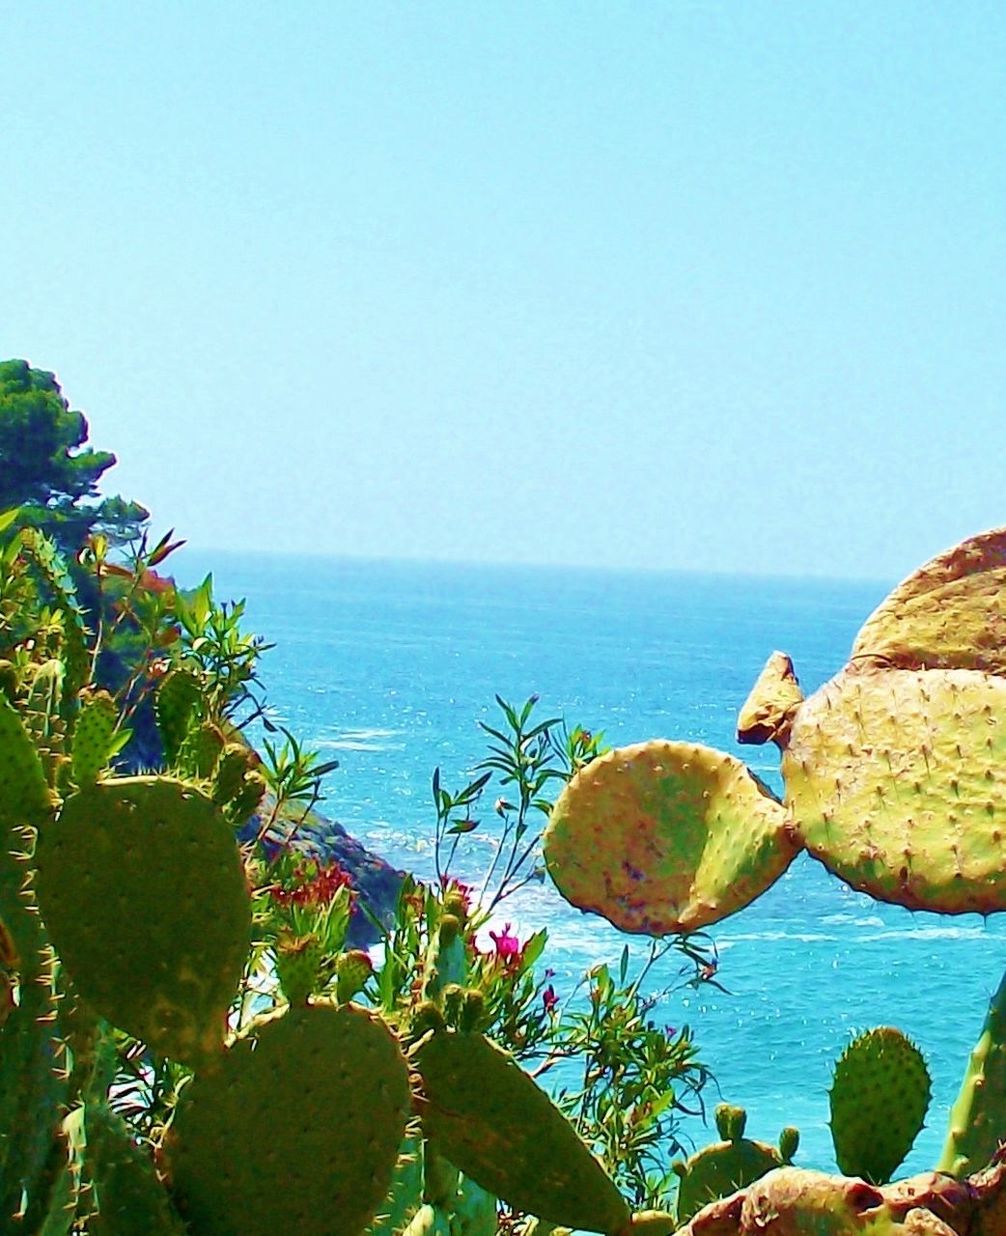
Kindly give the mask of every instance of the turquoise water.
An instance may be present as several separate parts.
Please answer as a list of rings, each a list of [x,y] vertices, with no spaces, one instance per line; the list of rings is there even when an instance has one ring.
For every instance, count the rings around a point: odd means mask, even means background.
[[[432,831],[430,773],[439,765],[446,784],[458,786],[483,752],[477,720],[494,721],[496,692],[515,702],[539,693],[541,715],[560,713],[618,745],[658,736],[700,741],[735,752],[779,789],[775,747],[741,748],[733,740],[736,713],[766,658],[776,647],[790,653],[807,694],[838,670],[863,619],[888,590],[883,584],[539,569],[352,562],[303,558],[184,553],[175,563],[180,579],[193,583],[212,567],[218,597],[247,597],[249,627],[278,645],[264,657],[263,675],[276,718],[341,766],[328,780],[325,811],[399,866],[428,872]],[[833,1168],[826,1095],[832,1062],[855,1029],[896,1024],[918,1041],[931,1065],[934,1097],[928,1122],[906,1166],[913,1171],[931,1166],[942,1143],[945,1118],[1006,957],[1001,921],[906,912],[855,893],[803,857],[760,901],[713,929],[726,995],[708,986],[671,997],[656,1020],[691,1027],[726,1100],[748,1107],[750,1134],[774,1140],[782,1124],[796,1124],[803,1134],[798,1163]],[[625,938],[596,918],[574,911],[548,885],[534,888],[507,912],[523,934],[544,924],[551,932],[547,963],[570,978],[597,960],[617,958]],[[698,1143],[709,1135],[695,1120],[685,1127]]]

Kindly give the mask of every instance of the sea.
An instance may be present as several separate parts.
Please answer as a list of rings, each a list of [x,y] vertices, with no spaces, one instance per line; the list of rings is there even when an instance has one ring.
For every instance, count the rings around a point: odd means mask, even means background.
[[[445,786],[461,788],[486,750],[479,722],[499,724],[496,694],[515,704],[537,694],[536,717],[561,716],[619,746],[657,737],[703,742],[739,756],[764,780],[781,791],[776,747],[739,747],[734,736],[737,712],[768,656],[775,648],[790,653],[806,695],[840,669],[862,622],[895,581],[854,581],[516,566],[444,564],[198,552],[185,548],[171,561],[180,583],[193,585],[212,570],[217,600],[246,600],[245,626],[275,645],[262,657],[261,674],[272,718],[340,767],[326,778],[323,811],[395,865],[429,877],[435,816],[430,781],[436,767]],[[1001,919],[914,913],[857,894],[805,855],[758,901],[709,930],[719,958],[718,983],[681,987],[673,951],[654,978],[655,990],[671,989],[652,1014],[659,1025],[689,1026],[714,1080],[706,1089],[707,1118],[685,1117],[681,1135],[697,1147],[713,1139],[711,1109],[721,1099],[747,1108],[748,1135],[774,1142],[784,1124],[800,1128],[799,1165],[834,1170],[827,1096],[833,1063],[855,1033],[878,1025],[897,1025],[921,1047],[932,1075],[932,1107],[903,1171],[927,1170],[939,1157],[948,1115],[1006,959],[1006,931]],[[550,938],[542,964],[552,968],[560,995],[598,961],[617,962],[626,941],[637,959],[646,949],[599,919],[570,907],[547,881],[530,886],[500,910],[520,938],[544,926]]]

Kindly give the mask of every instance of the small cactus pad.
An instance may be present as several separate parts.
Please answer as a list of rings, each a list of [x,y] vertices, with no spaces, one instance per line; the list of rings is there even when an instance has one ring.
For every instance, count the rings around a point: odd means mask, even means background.
[[[907,671],[844,671],[811,697],[798,711],[782,762],[787,804],[806,848],[848,884],[879,899],[912,908],[951,913],[992,912],[1006,907],[1006,679],[967,670]]]
[[[165,762],[169,767],[174,764],[191,726],[201,718],[204,707],[200,683],[193,673],[183,669],[175,669],[160,683],[155,700],[155,712],[164,750]]]
[[[928,562],[899,585],[867,620],[856,639],[852,659],[875,658],[887,666],[910,669],[933,668],[959,668],[1006,674],[1006,529],[1000,528],[972,537]]]
[[[102,1017],[146,1042],[157,1053],[192,1063],[224,1042],[226,1013],[239,985],[250,939],[250,900],[234,834],[205,794],[170,778],[137,777],[103,781],[68,798],[58,816],[40,830],[36,851],[36,892],[49,933],[79,992]]]
[[[630,1212],[614,1184],[553,1102],[509,1055],[481,1036],[444,1030],[433,1034],[420,1048],[414,1061],[421,1075],[424,1100],[421,1110],[424,1131],[440,1151],[467,1176],[515,1208],[566,1227],[595,1232],[618,1232],[629,1222]]]
[[[380,1019],[359,1007],[319,1004],[289,1009],[285,1015],[268,1020],[252,1037],[244,1037],[229,1050],[218,1068],[198,1075],[181,1097],[167,1152],[170,1176],[178,1207],[194,1236],[276,1236],[357,1236],[388,1196],[410,1107],[409,1070],[395,1038]]]
[[[4,696],[0,695],[0,839],[6,831],[2,826],[17,826],[29,823],[38,823],[51,808],[51,797],[40,760],[33,743],[26,731],[17,712]]]
[[[99,774],[107,765],[114,747],[117,709],[112,696],[103,690],[89,695],[83,699],[74,729],[72,748],[72,772],[75,783],[80,787],[94,784]]]
[[[860,1176],[874,1184],[886,1184],[906,1156],[923,1125],[930,1098],[930,1076],[921,1052],[900,1030],[882,1026],[859,1035],[846,1048],[835,1066],[830,1093],[831,1130],[838,1167],[847,1176]]]
[[[784,1164],[783,1157],[776,1148],[765,1143],[742,1137],[746,1119],[744,1109],[722,1104],[716,1108],[717,1128],[723,1140],[703,1148],[683,1163],[675,1163],[674,1169],[679,1178],[677,1201],[678,1224],[683,1224],[710,1202],[729,1195]]]
[[[549,873],[562,895],[582,910],[599,913],[623,931],[654,935],[697,930],[744,908],[780,876],[797,852],[787,830],[786,812],[772,794],[737,758],[700,745],[657,740],[612,751],[582,768],[565,788],[554,806],[544,837],[544,854]]]
[[[790,658],[787,654],[777,651],[772,653],[740,711],[737,726],[737,738],[740,743],[758,745],[773,740],[785,746],[794,713],[804,698]]]

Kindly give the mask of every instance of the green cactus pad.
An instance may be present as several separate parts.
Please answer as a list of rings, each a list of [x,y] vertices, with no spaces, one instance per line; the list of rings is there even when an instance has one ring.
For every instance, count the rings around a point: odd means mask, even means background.
[[[5,697],[0,694],[0,843],[6,845],[6,828],[30,823],[36,824],[47,815],[51,808],[52,800],[41,762],[31,739],[25,730],[18,713]]]
[[[405,1138],[400,1146],[389,1189],[371,1222],[365,1230],[365,1236],[392,1236],[403,1231],[422,1203],[423,1179],[423,1150],[420,1136],[407,1130]]]
[[[806,848],[848,884],[877,898],[909,907],[951,913],[990,912],[1006,908],[1006,680],[969,670],[905,671],[865,671],[845,670],[806,701],[797,714],[782,762],[787,802]]]
[[[185,669],[176,669],[166,676],[158,689],[155,701],[155,712],[164,750],[165,762],[169,767],[173,766],[190,729],[202,717],[204,706],[200,684],[195,675]]]
[[[1000,528],[972,537],[926,563],[897,587],[870,616],[856,638],[852,654],[853,661],[871,657],[888,666],[907,669],[940,668],[972,669],[1006,675],[1006,529]]]
[[[93,1191],[96,1210],[88,1219],[87,1236],[184,1236],[184,1225],[172,1209],[165,1189],[156,1176],[152,1156],[138,1145],[125,1121],[103,1104],[89,1104],[85,1108],[86,1163]]]
[[[232,1046],[217,1069],[198,1075],[181,1097],[166,1156],[178,1207],[194,1236],[276,1236],[282,1232],[306,1236],[357,1236],[388,1196],[410,1106],[408,1067],[396,1041],[382,1021],[360,1007],[321,1004],[290,1009]]]
[[[859,1035],[846,1048],[835,1067],[830,1092],[830,1124],[838,1168],[847,1176],[860,1176],[875,1185],[888,1182],[909,1151],[923,1125],[930,1098],[930,1076],[921,1052],[900,1030],[882,1026]]]
[[[224,746],[217,764],[211,793],[214,802],[224,810],[232,821],[240,825],[257,809],[266,790],[265,780],[258,771],[262,760],[253,749],[245,743],[233,741]]]
[[[981,1034],[971,1054],[959,1094],[951,1110],[946,1142],[937,1169],[959,1178],[986,1166],[1006,1138],[1006,975],[990,1002]]]
[[[155,1052],[186,1062],[196,1062],[223,1044],[227,1011],[240,982],[250,938],[250,900],[234,833],[207,797],[191,787],[164,776],[107,780],[69,797],[58,816],[40,831],[36,852],[38,900],[52,940],[79,992],[102,1017],[148,1043]]]
[[[685,1162],[673,1165],[679,1179],[677,1201],[678,1224],[685,1224],[704,1206],[717,1199],[728,1196],[782,1165],[784,1161],[778,1149],[763,1142],[743,1137],[746,1117],[744,1109],[722,1104],[716,1110],[717,1127],[723,1140],[703,1148]]]
[[[614,1184],[553,1102],[509,1055],[478,1034],[463,1034],[445,1030],[433,1034],[416,1053],[415,1063],[421,1075],[424,1100],[421,1111],[424,1130],[439,1150],[468,1177],[513,1207],[560,1225],[592,1232],[619,1232],[629,1221],[629,1210]]]
[[[52,959],[28,883],[28,870],[25,858],[0,845],[0,919],[4,928],[5,951],[16,965],[20,986],[20,1003],[10,1011],[0,1027],[0,1230],[5,1230],[4,1221],[20,1208],[23,1193],[30,1198],[42,1176],[64,1106],[67,1090],[65,1049],[56,1025],[57,1005],[52,981]]]
[[[100,691],[87,696],[83,701],[74,728],[72,748],[72,775],[77,786],[82,787],[94,784],[99,774],[107,765],[115,745],[115,728],[118,714],[114,700],[106,691]]]
[[[784,871],[797,852],[787,830],[786,812],[770,791],[736,758],[700,745],[658,740],[609,752],[581,769],[565,788],[554,807],[544,837],[544,856],[550,874],[561,894],[579,908],[601,914],[621,930],[658,936],[673,932],[690,932],[715,922],[743,908],[768,888]]]

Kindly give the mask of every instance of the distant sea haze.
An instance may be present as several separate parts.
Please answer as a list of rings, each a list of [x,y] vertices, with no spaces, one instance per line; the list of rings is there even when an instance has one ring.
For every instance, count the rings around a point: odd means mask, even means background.
[[[734,753],[779,791],[776,747],[739,748],[733,738],[737,712],[770,652],[788,651],[807,694],[841,668],[862,621],[888,590],[879,583],[354,561],[181,552],[175,565],[181,582],[194,583],[212,568],[218,598],[247,597],[247,626],[277,646],[264,657],[262,674],[276,716],[303,740],[341,763],[327,781],[325,810],[387,859],[422,876],[431,870],[431,773],[439,765],[445,784],[459,786],[485,750],[477,720],[495,721],[497,693],[516,703],[536,692],[540,717],[559,714],[621,746],[656,736],[702,742]],[[656,1014],[659,1023],[689,1024],[724,1099],[749,1109],[748,1134],[773,1142],[787,1123],[802,1130],[798,1164],[834,1169],[826,1098],[832,1064],[854,1031],[885,1023],[899,1026],[922,1047],[933,1078],[933,1106],[905,1170],[929,1169],[939,1154],[949,1110],[1006,959],[1006,926],[999,920],[911,913],[856,894],[804,855],[758,902],[713,929],[725,994],[707,985],[669,1000]],[[600,919],[573,910],[546,882],[506,910],[522,935],[543,925],[549,929],[548,964],[558,971],[557,986],[600,959],[616,959],[626,939]],[[698,1145],[714,1135],[695,1118],[685,1128]]]

